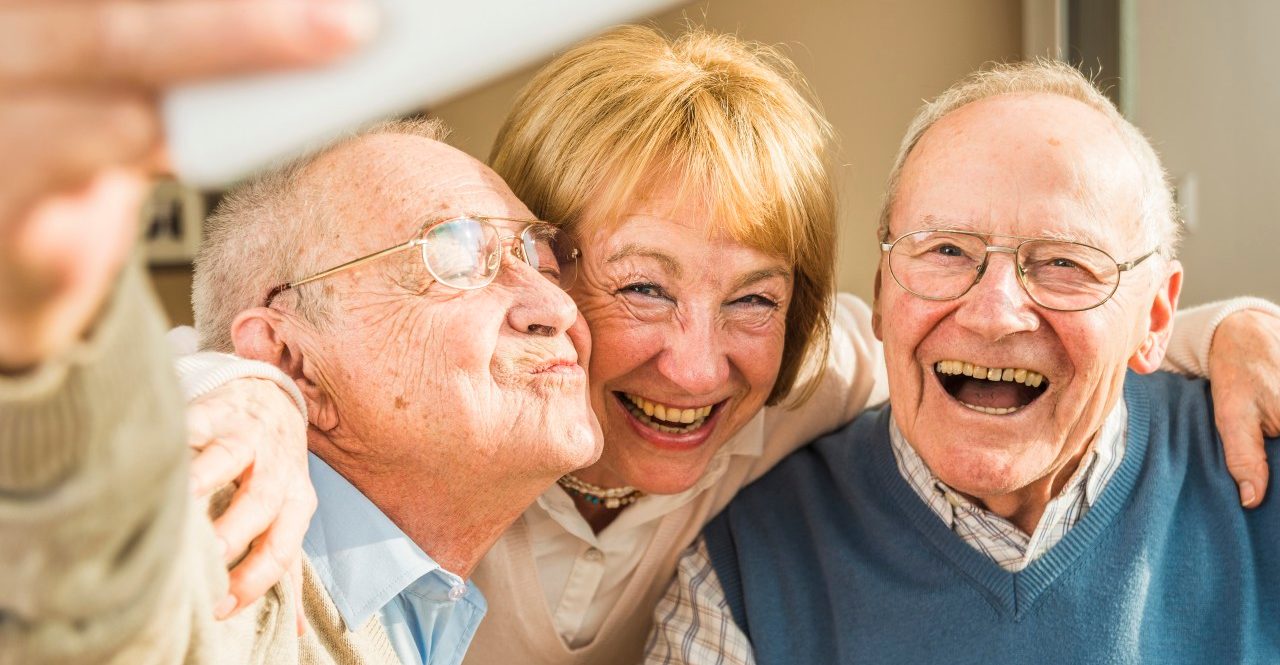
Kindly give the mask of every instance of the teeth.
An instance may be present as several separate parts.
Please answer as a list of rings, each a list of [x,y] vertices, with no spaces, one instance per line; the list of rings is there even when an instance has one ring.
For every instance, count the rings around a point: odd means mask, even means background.
[[[624,393],[628,401],[631,412],[644,424],[656,430],[667,433],[685,433],[698,429],[710,414],[715,405],[709,405],[693,408],[681,408],[655,403],[638,396]],[[680,423],[684,427],[673,427],[669,425],[655,422],[657,419],[669,423]]]
[[[1043,374],[1024,368],[990,368],[961,361],[951,360],[942,360],[935,363],[935,369],[939,374],[969,376],[994,381],[1000,381],[1020,383],[1032,387],[1040,387],[1044,380]]]
[[[966,407],[972,410],[986,414],[995,415],[1004,415],[1012,413],[1019,410],[1020,407],[1009,407],[1005,408],[993,407],[988,407],[973,405],[963,402],[959,402]]]

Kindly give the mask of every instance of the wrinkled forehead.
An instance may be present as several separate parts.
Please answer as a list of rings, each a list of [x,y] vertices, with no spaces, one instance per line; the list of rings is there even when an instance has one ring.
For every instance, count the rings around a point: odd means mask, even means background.
[[[1081,102],[1053,95],[996,97],[969,104],[943,117],[923,135],[906,161],[890,220],[890,238],[923,228],[953,228],[1028,237],[1046,237],[1081,242],[1124,254],[1138,249],[1131,246],[1141,234],[1143,182],[1136,160],[1109,119]]]
[[[533,216],[497,175],[477,160],[447,145],[420,137],[391,134],[365,137],[339,151],[318,175],[325,197],[339,218],[341,231],[363,239],[355,242],[362,245],[381,246],[406,240],[428,223],[468,214],[525,219]]]

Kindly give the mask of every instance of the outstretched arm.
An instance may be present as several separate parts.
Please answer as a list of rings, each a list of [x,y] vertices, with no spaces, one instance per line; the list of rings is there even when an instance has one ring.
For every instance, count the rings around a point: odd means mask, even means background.
[[[208,586],[216,585],[220,567],[186,568],[200,552],[180,546],[201,522],[188,519],[186,464],[178,397],[160,338],[158,308],[147,293],[140,264],[127,268],[149,169],[162,149],[155,95],[159,89],[183,80],[259,68],[324,62],[351,48],[356,32],[343,29],[343,1],[305,3],[264,0],[180,0],[157,4],[120,0],[43,0],[0,3],[0,213],[0,662],[178,662],[219,646],[210,640],[196,646],[187,639],[207,611]]]

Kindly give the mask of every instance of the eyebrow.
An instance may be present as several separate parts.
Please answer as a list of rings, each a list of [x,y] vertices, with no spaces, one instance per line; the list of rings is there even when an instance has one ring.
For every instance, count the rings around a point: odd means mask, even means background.
[[[680,277],[682,271],[679,263],[674,257],[659,250],[633,243],[629,243],[620,248],[607,257],[605,263],[610,264],[628,258],[638,257],[651,259],[661,264],[664,270],[676,278]]]
[[[966,218],[960,218],[940,217],[929,213],[920,219],[920,229],[947,229],[961,231],[966,231],[986,236],[996,235],[979,228]],[[1094,237],[1092,233],[1082,233],[1071,231],[1049,230],[1034,236],[1040,238],[1070,242],[1087,245],[1094,247],[1102,247],[1101,238]]]
[[[752,271],[737,281],[733,289],[735,291],[758,282],[777,277],[790,281],[792,274],[790,270],[782,268],[768,268]]]

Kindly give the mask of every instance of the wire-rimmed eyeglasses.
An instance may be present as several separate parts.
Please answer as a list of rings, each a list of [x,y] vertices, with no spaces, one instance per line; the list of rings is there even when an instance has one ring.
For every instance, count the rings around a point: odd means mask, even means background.
[[[1034,302],[1045,308],[1060,311],[1081,311],[1100,306],[1113,296],[1119,286],[1121,273],[1131,270],[1156,253],[1158,248],[1128,262],[1118,262],[1105,251],[1085,244],[1071,241],[980,233],[945,229],[928,229],[909,232],[890,242],[881,242],[881,250],[888,254],[889,271],[898,284],[913,295],[928,300],[952,300],[965,295],[982,277],[987,267],[991,253],[1005,253],[1013,256],[1019,283]],[[988,238],[1006,238],[1020,241],[1014,246],[988,245]]]
[[[494,280],[499,271],[506,242],[513,239],[511,251],[516,258],[526,263],[562,289],[568,289],[575,279],[580,251],[569,235],[556,226],[539,220],[511,218],[466,214],[458,217],[425,222],[416,235],[406,242],[347,262],[309,276],[274,287],[266,297],[263,305],[269,307],[275,297],[282,292],[310,282],[316,281],[385,256],[420,247],[423,261],[428,271],[436,281],[456,289],[466,290],[482,288]],[[494,221],[510,222],[525,225],[518,234],[504,234]]]

